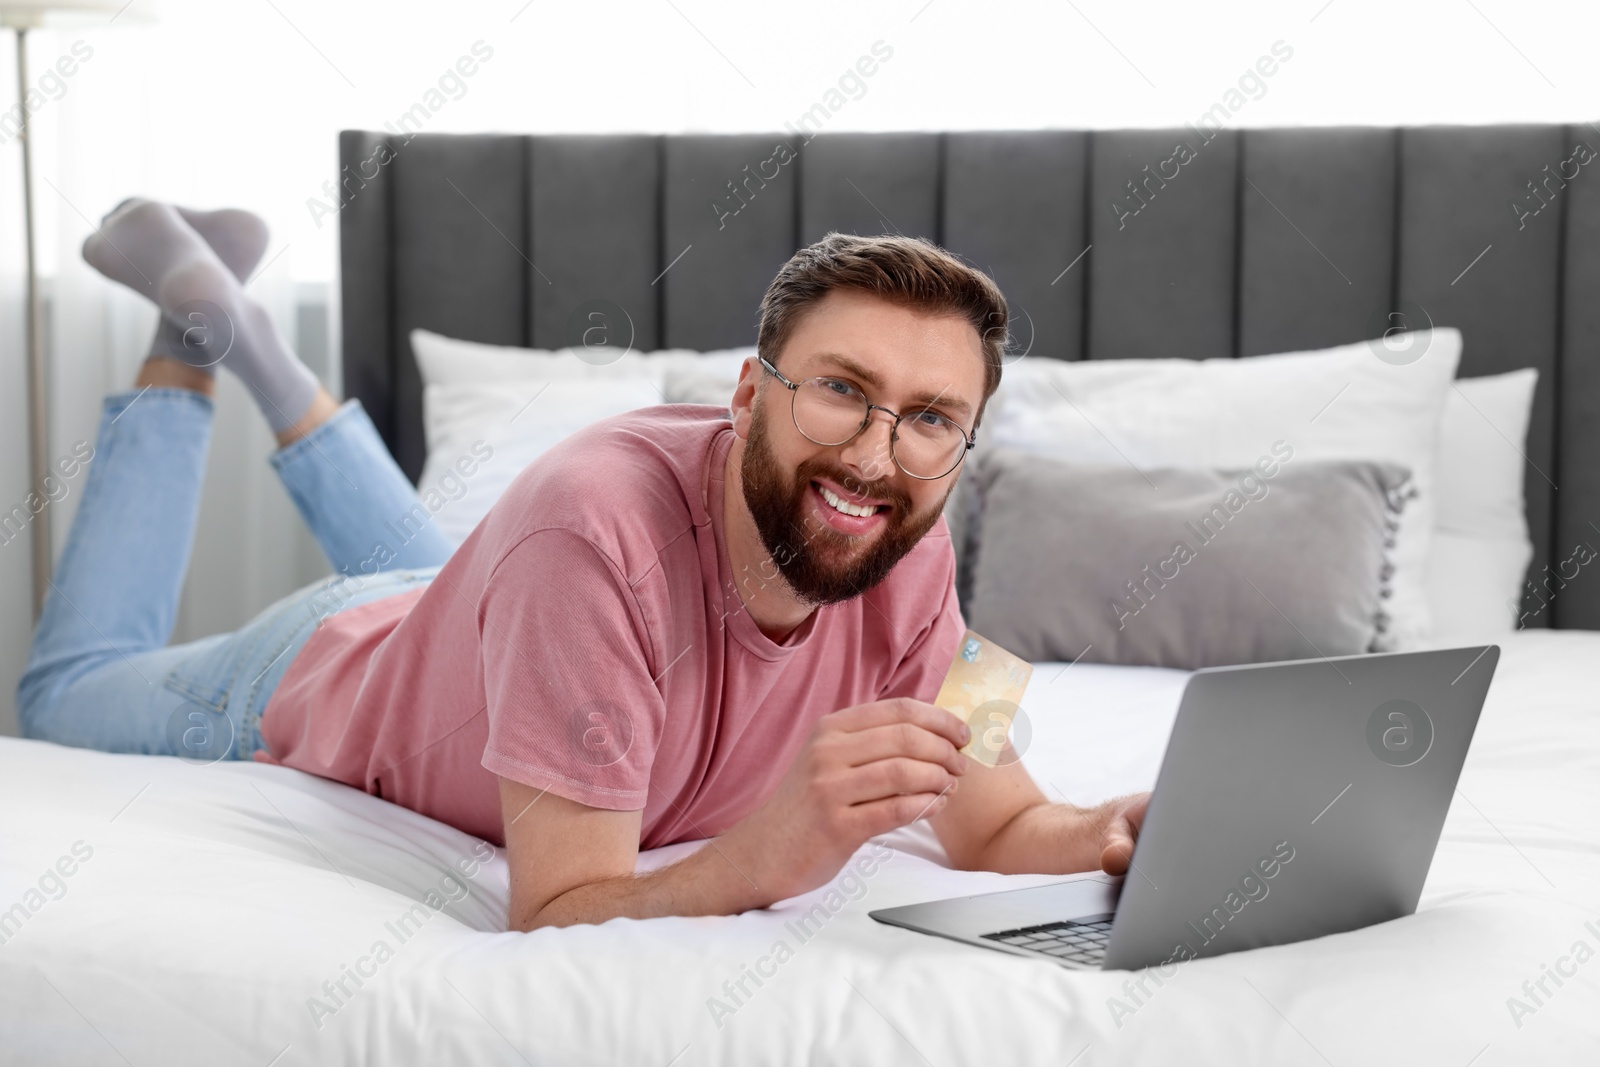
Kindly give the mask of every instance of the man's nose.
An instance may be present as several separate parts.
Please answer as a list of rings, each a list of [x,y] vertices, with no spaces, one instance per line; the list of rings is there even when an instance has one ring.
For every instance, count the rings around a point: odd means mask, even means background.
[[[887,412],[874,408],[868,412],[868,424],[855,438],[840,447],[840,460],[866,482],[873,482],[892,477],[895,471],[891,445],[895,419]]]

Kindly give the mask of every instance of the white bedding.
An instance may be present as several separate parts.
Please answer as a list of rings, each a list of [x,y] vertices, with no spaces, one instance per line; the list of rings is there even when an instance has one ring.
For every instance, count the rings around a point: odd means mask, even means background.
[[[788,926],[828,891],[736,917],[629,920],[528,934],[497,933],[506,902],[506,866],[499,855],[458,884],[446,876],[487,849],[473,838],[358,792],[284,768],[256,765],[189,766],[175,759],[108,755],[0,739],[0,909],[13,909],[0,946],[0,1064],[516,1063],[689,1065],[788,1062],[883,1065],[1193,1063],[1500,1065],[1600,1062],[1600,918],[1600,634],[1524,632],[1502,638],[1504,654],[1416,916],[1351,934],[1191,963],[1140,1005],[1122,991],[1128,973],[1082,973],[881,926],[865,915],[872,908],[1053,880],[950,871],[925,824],[887,835],[892,854],[808,941]],[[1025,761],[1050,796],[1084,803],[1151,785],[1185,675],[1153,669],[1040,664],[1025,702],[1036,732]],[[1591,950],[1574,974],[1536,1006],[1522,989],[1584,940]],[[752,994],[737,1007],[725,989],[784,940],[791,950]],[[392,927],[411,905],[461,884],[468,892],[436,913],[424,903],[405,942]],[[339,1004],[322,987],[358,963],[373,976]],[[641,856],[641,868],[662,864],[699,845],[683,844]],[[383,939],[393,958],[360,961]],[[1534,1008],[1514,1020],[1508,997]],[[735,1010],[714,1020],[710,997]],[[1114,1019],[1108,997],[1135,1009]],[[333,1011],[313,1021],[313,996]]]

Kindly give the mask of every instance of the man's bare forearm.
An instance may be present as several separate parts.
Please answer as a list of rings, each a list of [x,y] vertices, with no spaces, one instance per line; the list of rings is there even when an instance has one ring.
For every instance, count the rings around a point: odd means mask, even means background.
[[[1104,840],[1105,813],[1099,808],[1085,809],[1066,804],[1040,803],[1023,809],[1008,821],[990,840],[969,869],[1011,874],[1022,873],[1066,874],[1099,869]]]
[[[600,923],[614,917],[647,918],[664,916],[731,915],[771,903],[757,886],[736,868],[713,839],[691,855],[655,871],[609,879],[575,888],[553,899],[523,924],[514,924],[512,928],[526,931],[542,927]]]

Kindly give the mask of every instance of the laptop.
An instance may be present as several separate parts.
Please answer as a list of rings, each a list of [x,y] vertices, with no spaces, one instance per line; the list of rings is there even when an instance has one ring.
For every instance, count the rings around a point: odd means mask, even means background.
[[[1198,670],[1188,680],[1128,872],[1118,878],[1093,872],[1046,885],[876,910],[868,914],[880,922],[981,947],[1049,959],[1072,969],[1170,967],[1192,959],[1354,930],[1414,913],[1500,652],[1495,645],[1405,653],[1373,654]]]

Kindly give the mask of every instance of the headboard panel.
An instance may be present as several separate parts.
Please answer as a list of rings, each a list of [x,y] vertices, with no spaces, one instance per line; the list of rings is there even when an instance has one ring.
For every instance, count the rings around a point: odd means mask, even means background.
[[[1004,133],[953,133],[945,137],[942,241],[991,274],[1014,307],[1027,310],[1013,328],[1018,350],[1050,351],[1056,358],[1079,359],[1083,356],[1086,260],[1078,258],[1089,243],[1086,189],[1089,135],[1081,131],[1045,131],[1022,137]]]
[[[1390,308],[1394,280],[1397,134],[1394,130],[1367,128],[1281,130],[1271,137],[1247,136],[1240,204],[1242,217],[1239,297],[1239,355],[1253,355],[1313,348],[1365,339],[1381,333],[1381,317]],[[1313,294],[1316,299],[1293,298],[1295,294]]]
[[[1090,238],[1095,247],[1083,262],[1089,273],[1087,358],[1224,357],[1234,355],[1238,133],[1226,130],[1201,146],[1188,164],[1176,162],[1177,176],[1164,182],[1159,172],[1179,141],[1198,139],[1186,131],[1130,131],[1093,134],[1090,169]]]
[[[576,136],[528,138],[531,180],[529,190],[535,224],[524,248],[539,271],[530,271],[528,337],[535,348],[558,349],[570,343],[569,320],[586,302],[604,298],[628,310],[634,347],[646,352],[662,347],[660,310],[651,281],[661,269],[662,255],[659,198],[662,186],[662,153],[659,138],[638,135],[597,138]]]
[[[1466,377],[1532,366],[1541,372],[1526,455],[1527,511],[1536,554],[1530,573],[1556,595],[1528,624],[1600,628],[1600,576],[1573,562],[1576,547],[1600,542],[1600,314],[1600,188],[1579,168],[1594,156],[1591,126],[1076,131],[775,135],[341,135],[343,352],[347,395],[360,397],[404,470],[415,480],[424,462],[420,378],[406,338],[413,326],[484,342],[557,349],[577,342],[589,307],[621,308],[633,348],[723,348],[754,343],[757,306],[772,275],[795,248],[832,229],[926,235],[992,273],[1012,303],[1017,348],[1048,359],[1236,356],[1349,343],[1381,333],[1393,311],[1462,329]]]
[[[849,133],[818,139],[806,148],[800,176],[800,244],[810,244],[831,231],[863,233],[898,232],[939,241],[941,181],[928,179],[942,174],[940,136],[927,133],[874,134]]]
[[[1560,489],[1551,491],[1555,524],[1553,570],[1569,576],[1575,547],[1584,544],[1600,548],[1600,418],[1600,292],[1600,257],[1595,246],[1600,236],[1600,189],[1594,181],[1572,180],[1564,191],[1566,213],[1563,228],[1561,311],[1553,406],[1555,455],[1548,473]],[[1557,626],[1600,629],[1600,600],[1574,595],[1570,607],[1556,612]],[[1582,594],[1579,582],[1600,576],[1582,572],[1552,605],[1559,610],[1567,593]]]
[[[1408,131],[1402,139],[1399,291],[1424,306],[1435,321],[1460,327],[1464,336],[1461,376],[1485,375],[1517,366],[1534,366],[1540,373],[1525,455],[1529,462],[1524,471],[1530,530],[1535,548],[1532,573],[1541,576],[1544,566],[1571,554],[1552,545],[1556,369],[1559,328],[1560,252],[1565,206],[1562,197],[1520,228],[1509,204],[1531,195],[1526,186],[1569,155],[1574,135],[1557,127],[1508,127],[1483,137],[1476,131],[1448,128]],[[1600,627],[1600,582],[1578,582],[1555,598],[1556,611],[1591,603],[1590,626]]]
[[[754,343],[756,309],[770,279],[794,250],[797,221],[795,164],[781,165],[778,179],[761,189],[759,171],[781,139],[761,135],[717,136],[697,135],[664,139],[663,241],[660,285],[663,304],[663,345],[704,350]]]

